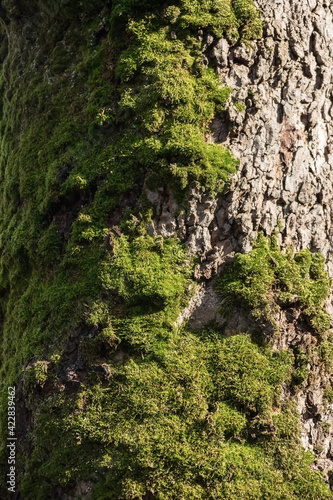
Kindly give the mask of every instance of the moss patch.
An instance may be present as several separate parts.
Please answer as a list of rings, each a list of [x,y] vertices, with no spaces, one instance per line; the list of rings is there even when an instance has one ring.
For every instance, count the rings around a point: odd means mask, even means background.
[[[302,450],[299,439],[297,412],[292,404],[281,401],[282,383],[290,380],[293,367],[293,356],[290,352],[275,353],[268,347],[259,347],[247,334],[224,338],[217,332],[205,330],[199,336],[189,332],[170,332],[167,338],[154,342],[149,353],[142,356],[132,355],[121,362],[110,356],[109,361],[111,380],[82,386],[75,397],[59,394],[41,404],[37,418],[36,447],[28,463],[27,476],[23,483],[23,491],[27,499],[37,497],[33,486],[38,479],[40,486],[40,500],[48,495],[54,483],[67,487],[74,483],[77,477],[90,479],[98,483],[93,492],[93,499],[142,498],[149,492],[159,499],[180,498],[216,499],[301,498],[332,498],[319,476],[308,467],[313,458]],[[60,430],[56,442],[52,437],[55,428]]]
[[[306,249],[295,254],[293,248],[283,253],[276,243],[275,237],[268,239],[260,234],[252,251],[247,254],[237,254],[232,264],[225,269],[216,281],[216,289],[223,300],[223,309],[228,309],[234,301],[249,310],[255,319],[263,319],[274,322],[274,314],[281,308],[296,307],[301,310],[315,332],[321,335],[330,328],[330,318],[323,308],[323,304],[329,294],[331,281],[324,267],[324,258],[320,253],[312,254]]]

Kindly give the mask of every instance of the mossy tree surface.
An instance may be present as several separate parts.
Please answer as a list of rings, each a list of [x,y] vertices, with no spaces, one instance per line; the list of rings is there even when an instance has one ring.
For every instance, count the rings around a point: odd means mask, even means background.
[[[21,417],[23,403],[31,417],[18,446],[19,487],[24,500],[52,498],[56,491],[71,491],[80,480],[93,482],[93,499],[143,498],[149,492],[159,499],[308,498],[332,498],[320,476],[309,468],[312,458],[300,449],[294,405],[281,401],[281,385],[293,377],[294,358],[290,352],[275,353],[267,346],[258,345],[246,334],[228,338],[213,329],[197,333],[176,329],[175,322],[194,287],[193,263],[176,237],[165,240],[148,236],[144,229],[153,214],[145,200],[140,198],[143,181],[170,187],[181,201],[193,180],[205,185],[212,193],[220,191],[238,164],[228,150],[205,141],[211,119],[222,110],[230,90],[220,85],[212,69],[202,66],[202,33],[228,37],[230,41],[249,41],[261,35],[261,23],[251,0],[180,0],[176,3],[127,0],[111,2],[80,1],[16,2],[5,0],[1,12],[3,22],[1,88],[2,94],[0,180],[1,257],[0,261],[2,410],[5,406],[7,385],[18,383]],[[6,420],[3,412],[1,436],[5,436]],[[4,441],[1,454],[7,459]],[[110,234],[113,224],[121,227]]]

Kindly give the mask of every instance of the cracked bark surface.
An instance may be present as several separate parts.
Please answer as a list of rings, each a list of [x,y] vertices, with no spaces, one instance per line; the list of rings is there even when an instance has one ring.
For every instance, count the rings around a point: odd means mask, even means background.
[[[260,1],[256,2],[262,10],[266,23],[265,36],[252,50],[241,47],[227,49],[225,43],[219,43],[209,52],[215,61],[222,80],[236,89],[233,98],[245,104],[245,110],[239,114],[230,103],[225,120],[216,119],[211,139],[228,143],[233,153],[242,158],[239,172],[227,200],[223,201],[225,222],[231,225],[227,238],[235,248],[240,245],[242,251],[249,251],[259,229],[270,235],[279,225],[281,229],[280,242],[285,247],[293,246],[298,250],[305,248],[324,253],[331,277],[333,273],[333,233],[332,216],[333,174],[332,80],[331,69],[333,57],[333,7],[324,1]],[[328,381],[315,363],[311,368],[307,385],[297,397],[301,423],[303,446],[317,454],[317,468],[326,472],[333,469],[331,443],[333,430],[325,431],[324,422],[333,425],[332,407],[323,399],[323,389]],[[279,324],[284,345],[293,345],[297,335],[291,324],[281,318]],[[326,307],[332,315],[332,296]],[[218,238],[224,240],[226,234],[223,229]],[[304,331],[301,341],[305,343],[307,336]],[[241,235],[234,242],[234,233]]]

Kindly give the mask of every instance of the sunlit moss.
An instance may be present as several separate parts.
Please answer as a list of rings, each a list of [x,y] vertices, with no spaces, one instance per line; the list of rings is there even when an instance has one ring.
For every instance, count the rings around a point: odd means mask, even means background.
[[[330,316],[324,311],[323,304],[329,294],[331,283],[329,276],[324,266],[324,257],[320,254],[312,254],[309,250],[305,249],[295,254],[293,248],[283,253],[276,243],[275,237],[268,239],[260,234],[251,252],[247,254],[236,254],[234,261],[220,275],[216,282],[216,289],[224,300],[224,309],[228,308],[235,299],[239,305],[244,306],[249,310],[255,319],[267,319],[274,322],[274,314],[282,307],[298,307],[309,321],[313,329],[317,333],[322,334],[330,328]]]

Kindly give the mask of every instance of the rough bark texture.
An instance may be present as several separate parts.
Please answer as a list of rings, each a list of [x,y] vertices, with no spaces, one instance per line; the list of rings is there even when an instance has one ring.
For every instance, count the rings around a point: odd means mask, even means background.
[[[197,269],[197,277],[205,280],[179,321],[189,319],[190,326],[199,327],[212,320],[222,321],[217,312],[218,301],[211,286],[210,281],[222,264],[231,258],[235,251],[249,252],[259,230],[269,235],[278,230],[281,247],[323,252],[329,272],[333,276],[333,218],[332,207],[333,185],[333,104],[332,82],[333,44],[333,6],[324,0],[256,0],[266,24],[263,39],[251,47],[241,46],[231,47],[226,40],[216,40],[208,35],[206,56],[216,67],[222,81],[234,89],[225,114],[214,120],[210,141],[229,145],[232,152],[241,159],[240,167],[227,194],[217,201],[200,190],[193,189],[190,195],[187,213],[175,218],[176,210],[170,201],[160,196],[159,203],[161,216],[155,230],[164,236],[171,235],[176,229],[189,248],[191,253],[200,255],[201,262]],[[308,385],[298,397],[298,408],[302,425],[302,439],[304,447],[316,453],[319,469],[327,471],[333,468],[331,443],[332,433],[321,431],[323,421],[333,425],[332,407],[323,401],[323,389],[327,382],[317,366],[312,366]],[[309,339],[306,332],[296,333],[291,323],[280,317],[281,345],[292,346],[306,344]],[[327,304],[327,311],[333,313],[332,295]],[[244,329],[244,320],[239,320],[234,329]],[[152,202],[157,194],[148,193]]]

